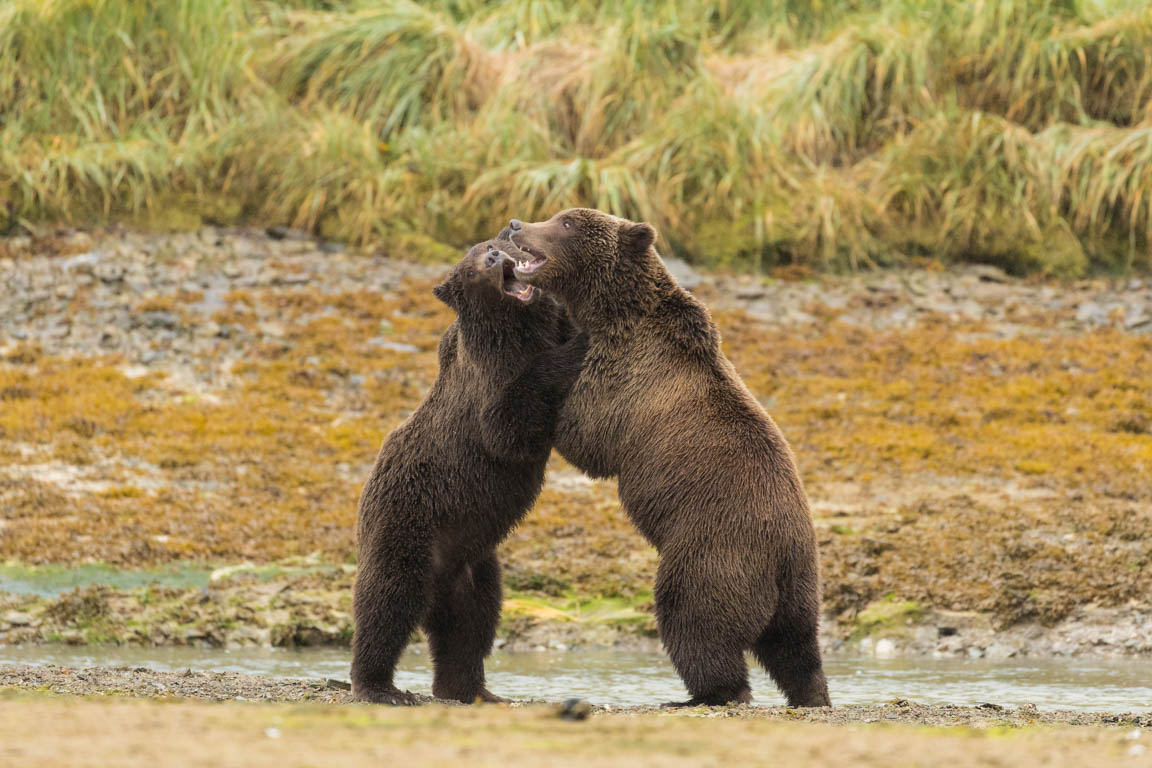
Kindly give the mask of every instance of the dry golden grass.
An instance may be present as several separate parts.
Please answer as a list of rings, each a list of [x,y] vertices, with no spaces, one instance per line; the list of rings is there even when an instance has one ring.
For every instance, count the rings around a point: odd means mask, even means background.
[[[1016,271],[1066,274],[1149,266],[1152,87],[1152,12],[1142,0],[1059,3],[1046,0],[889,0],[763,3],[686,0],[664,3],[434,1],[200,0],[146,5],[118,0],[11,0],[0,9],[0,230],[56,219],[92,223],[133,216],[288,224],[360,243],[380,244],[402,232],[421,232],[458,246],[480,239],[509,217],[536,218],[568,205],[587,205],[658,223],[668,245],[695,261],[759,269],[797,263],[835,271],[920,258],[996,262]]]

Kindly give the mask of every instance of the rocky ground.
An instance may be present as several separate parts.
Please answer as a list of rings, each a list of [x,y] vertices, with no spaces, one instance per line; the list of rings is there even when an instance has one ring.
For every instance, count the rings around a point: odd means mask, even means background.
[[[0,595],[0,642],[110,642],[217,645],[346,643],[350,634],[348,596],[356,496],[381,438],[418,403],[435,375],[435,344],[451,316],[429,293],[455,251],[415,239],[387,253],[361,253],[285,231],[207,229],[177,234],[65,230],[0,241],[0,558],[35,582],[40,569],[98,563],[129,570],[186,564],[224,569],[198,586],[88,587],[62,596],[25,590]],[[1152,283],[1140,277],[1061,284],[1018,280],[988,266],[951,270],[929,262],[914,270],[836,277],[785,270],[769,278],[699,271],[670,259],[674,274],[712,308],[728,355],[794,444],[812,503],[822,547],[829,650],[991,656],[1152,653],[1152,545],[1145,534],[1152,523]],[[627,524],[610,483],[592,482],[556,457],[537,508],[503,548],[509,597],[502,637],[514,647],[653,641],[650,591],[656,555]]]

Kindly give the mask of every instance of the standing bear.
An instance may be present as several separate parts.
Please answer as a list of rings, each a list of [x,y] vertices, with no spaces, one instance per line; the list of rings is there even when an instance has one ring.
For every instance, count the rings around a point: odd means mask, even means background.
[[[458,315],[439,343],[439,373],[423,404],[385,441],[362,493],[358,521],[359,565],[354,594],[355,628],[351,676],[356,700],[393,704],[416,704],[414,695],[397,689],[393,680],[396,663],[418,624],[427,632],[434,665],[433,695],[464,702],[501,700],[486,690],[483,660],[491,650],[502,602],[500,566],[494,549],[530,508],[541,489],[559,407],[579,368],[581,339],[575,338],[563,311],[554,301],[513,277],[513,258],[525,259],[509,242],[491,241],[476,245],[433,293]]]
[[[559,298],[574,325],[590,337],[580,373],[562,407],[556,429],[556,447],[564,457],[593,477],[617,477],[620,500],[635,525],[660,553],[654,605],[662,642],[691,696],[685,705],[718,705],[751,701],[744,650],[751,650],[793,706],[828,706],[829,700],[818,642],[820,594],[817,548],[807,500],[789,444],[720,350],[720,337],[705,307],[673,281],[654,249],[655,232],[651,225],[623,220],[593,209],[568,209],[539,224],[513,220],[506,231],[526,257],[517,255],[516,277]]]

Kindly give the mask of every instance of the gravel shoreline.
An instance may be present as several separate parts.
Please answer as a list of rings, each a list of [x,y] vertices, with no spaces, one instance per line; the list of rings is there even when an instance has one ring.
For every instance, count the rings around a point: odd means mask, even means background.
[[[184,672],[163,672],[142,668],[75,668],[52,666],[0,665],[0,689],[80,696],[113,695],[152,699],[191,699],[208,701],[311,702],[336,705],[353,703],[345,681],[312,679],[297,680],[229,673],[211,673],[188,670]],[[591,707],[593,715],[673,714],[683,716],[740,718],[777,718],[795,722],[811,722],[843,725],[865,723],[912,723],[930,726],[961,726],[974,727],[1051,725],[1152,727],[1152,714],[1112,713],[1091,713],[1063,710],[1043,711],[1030,706],[1011,708],[989,703],[973,707],[919,704],[901,699],[886,705],[801,709],[753,706],[703,707],[669,710],[657,706]],[[455,708],[462,705],[420,696],[422,703]],[[513,702],[510,706],[544,705],[548,701]]]

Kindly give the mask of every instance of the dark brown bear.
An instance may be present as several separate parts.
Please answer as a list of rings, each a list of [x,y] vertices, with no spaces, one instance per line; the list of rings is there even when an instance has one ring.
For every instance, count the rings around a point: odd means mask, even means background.
[[[828,706],[829,700],[818,643],[820,595],[816,541],[806,497],[789,444],[721,352],[719,335],[705,307],[674,283],[654,250],[654,228],[589,209],[569,209],[541,223],[511,222],[512,241],[530,257],[519,257],[515,276],[559,298],[576,327],[590,336],[582,370],[562,408],[556,430],[556,447],[568,460],[594,477],[618,477],[620,498],[632,521],[661,554],[654,596],[661,639],[692,698],[686,704],[717,705],[751,700],[743,652],[751,649],[793,706]]]
[[[355,699],[390,704],[415,704],[415,697],[394,687],[393,678],[396,662],[418,624],[427,632],[434,664],[434,696],[471,703],[477,699],[499,701],[485,687],[483,660],[490,652],[501,608],[501,576],[495,548],[531,506],[539,492],[552,443],[557,411],[579,368],[581,340],[572,339],[571,348],[557,346],[573,337],[563,311],[553,300],[513,278],[511,256],[525,258],[508,242],[491,241],[475,246],[434,293],[458,314],[439,344],[439,374],[423,404],[384,443],[361,497],[358,524],[359,566],[354,595],[355,627],[351,676]],[[568,367],[552,358],[553,353],[571,361]]]

